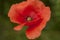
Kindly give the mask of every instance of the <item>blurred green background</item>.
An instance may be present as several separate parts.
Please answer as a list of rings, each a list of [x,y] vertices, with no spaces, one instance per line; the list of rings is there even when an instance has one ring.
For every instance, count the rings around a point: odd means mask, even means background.
[[[13,28],[13,27],[17,25],[18,24],[11,23],[8,17],[8,12],[12,4],[18,3],[23,1],[25,0],[0,0],[0,40],[28,40],[26,37],[25,33],[26,27],[22,28],[24,29],[19,32],[14,31]],[[51,9],[52,14],[51,12],[51,18],[49,22],[47,23],[46,27],[42,32],[41,36],[38,38],[34,40],[60,40],[60,0],[40,0],[42,1],[46,4],[45,5],[50,7]]]

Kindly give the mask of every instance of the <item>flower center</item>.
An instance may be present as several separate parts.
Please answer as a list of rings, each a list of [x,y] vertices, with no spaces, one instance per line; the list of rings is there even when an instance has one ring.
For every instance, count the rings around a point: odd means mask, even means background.
[[[27,17],[27,21],[31,21],[33,19],[31,17]]]

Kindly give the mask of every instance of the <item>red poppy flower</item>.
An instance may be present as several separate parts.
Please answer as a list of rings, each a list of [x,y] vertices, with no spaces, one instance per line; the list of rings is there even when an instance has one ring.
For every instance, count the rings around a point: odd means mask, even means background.
[[[18,31],[22,29],[25,25],[28,26],[27,30],[26,31],[26,35],[28,39],[33,39],[37,38],[41,35],[41,31],[45,28],[46,24],[49,20],[50,19],[50,15],[51,11],[50,13],[50,8],[45,6],[44,3],[38,0],[28,0],[17,4],[13,4],[10,9],[8,14],[8,18],[9,16],[12,23],[13,22],[19,24],[18,26],[14,27],[14,30]]]

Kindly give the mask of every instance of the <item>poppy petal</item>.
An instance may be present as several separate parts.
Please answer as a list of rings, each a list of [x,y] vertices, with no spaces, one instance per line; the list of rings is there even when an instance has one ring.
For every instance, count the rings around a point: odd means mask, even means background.
[[[17,9],[20,13],[25,9],[23,8],[27,7],[28,3],[26,1],[22,1],[24,2],[19,3],[16,8],[16,11]]]
[[[24,14],[24,16],[28,16],[32,13],[30,12],[35,12],[35,10],[33,6],[32,5],[28,5],[24,10],[22,14]]]
[[[30,29],[29,31],[26,31],[26,35],[28,39],[35,39],[35,38],[38,38],[41,35],[41,32],[43,28],[45,27],[46,24],[46,22],[42,22],[40,25],[33,29],[32,30]],[[31,30],[31,31],[30,30]]]
[[[41,34],[41,32],[36,29],[29,32],[28,30],[26,33],[27,38],[29,39],[33,39],[38,38]]]
[[[18,24],[23,23],[25,22],[24,17],[22,15],[21,16],[19,12],[21,11],[17,12],[16,10],[17,4],[14,5],[12,5],[8,14],[8,15],[10,18],[11,22],[18,23]]]
[[[23,28],[25,24],[20,24],[22,25],[19,25],[15,27],[14,26],[14,30],[19,31]]]
[[[45,7],[41,12],[41,14],[42,18],[46,21],[49,21],[50,19],[50,12],[51,14],[50,9],[49,7]]]
[[[35,22],[33,22],[31,23],[26,31],[27,38],[32,39],[34,39],[40,36],[41,34],[42,29],[45,27],[46,23],[47,22],[41,19],[39,20],[38,20]]]

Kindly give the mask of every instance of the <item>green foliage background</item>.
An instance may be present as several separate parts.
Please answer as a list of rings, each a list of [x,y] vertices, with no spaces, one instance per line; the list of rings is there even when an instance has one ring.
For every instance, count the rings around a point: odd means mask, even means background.
[[[8,12],[12,4],[17,3],[24,1],[25,0],[0,0],[0,40],[28,40],[26,37],[25,32],[26,28],[24,26],[23,30],[22,30],[19,32],[14,31],[13,28],[13,27],[17,25],[18,24],[11,23],[8,17]],[[40,0],[42,1],[47,5],[45,6],[49,6],[51,9],[51,18],[49,22],[48,22],[46,27],[42,32],[41,36],[38,38],[34,40],[60,40],[60,0]]]

